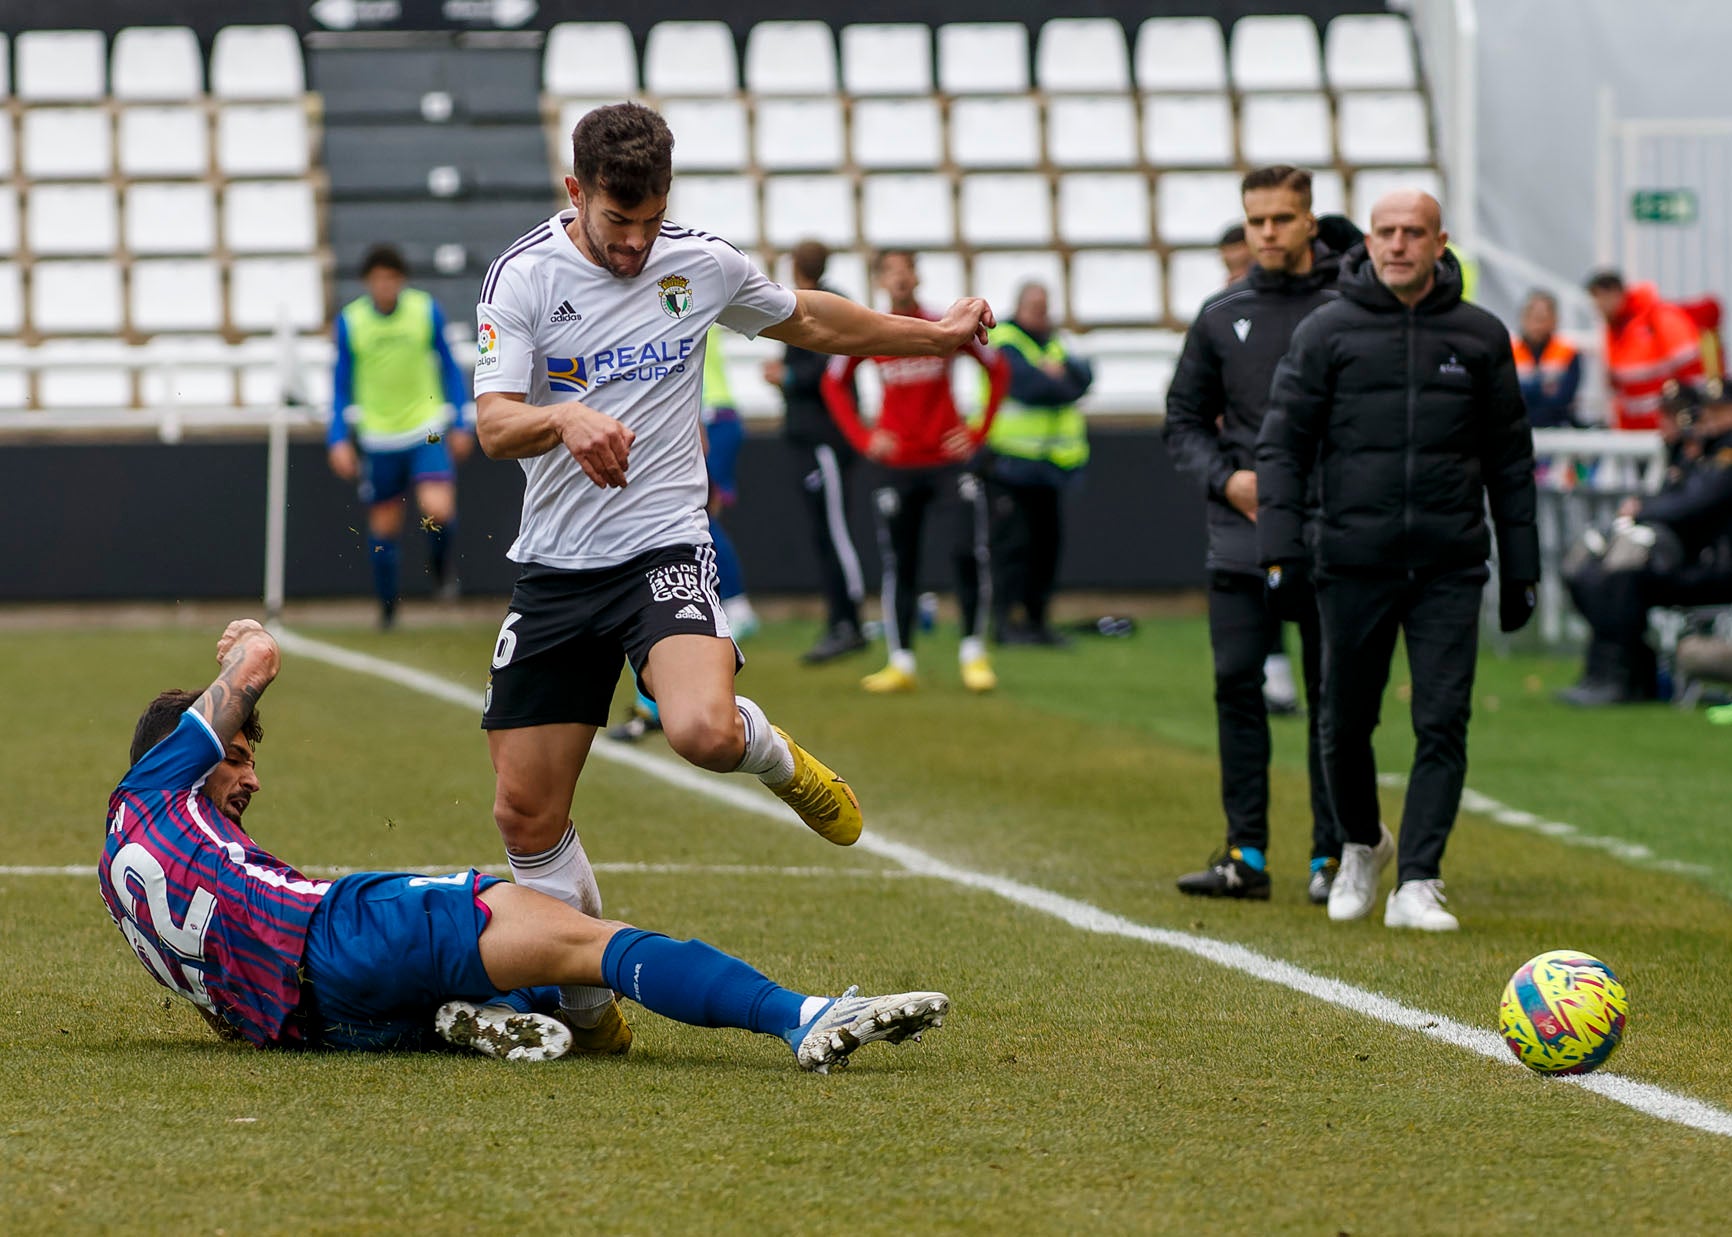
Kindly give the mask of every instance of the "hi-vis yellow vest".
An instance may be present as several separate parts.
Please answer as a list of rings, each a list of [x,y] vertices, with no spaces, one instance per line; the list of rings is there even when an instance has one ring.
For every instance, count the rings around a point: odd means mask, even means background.
[[[1089,457],[1085,418],[1075,404],[1053,407],[1033,407],[1005,398],[986,436],[988,449],[1003,456],[1047,462],[1069,471],[1083,466]],[[990,347],[1012,346],[1034,367],[1066,359],[1066,352],[1055,336],[1043,348],[1015,324],[1006,322],[991,329],[987,338]]]
[[[424,291],[405,287],[392,314],[382,316],[365,294],[347,304],[342,311],[354,365],[352,399],[361,412],[357,428],[362,438],[386,438],[414,431],[439,420],[446,403],[433,339],[434,321],[433,298]]]

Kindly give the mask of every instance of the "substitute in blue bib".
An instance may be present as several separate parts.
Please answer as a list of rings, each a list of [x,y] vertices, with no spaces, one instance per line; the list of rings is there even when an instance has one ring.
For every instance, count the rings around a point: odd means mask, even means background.
[[[368,508],[368,552],[383,628],[395,621],[399,589],[399,544],[404,526],[406,498],[412,488],[428,540],[428,562],[436,593],[444,599],[456,596],[457,580],[449,558],[457,519],[454,466],[473,451],[473,407],[466,384],[446,341],[444,316],[430,294],[407,286],[408,266],[399,251],[383,244],[368,251],[360,273],[367,293],[345,305],[334,323],[335,364],[328,444],[330,465],[337,477],[358,483],[359,498]]]

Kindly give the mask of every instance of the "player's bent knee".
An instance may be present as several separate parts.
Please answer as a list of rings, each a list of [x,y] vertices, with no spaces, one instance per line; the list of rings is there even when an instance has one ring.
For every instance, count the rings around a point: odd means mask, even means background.
[[[520,855],[538,854],[558,844],[570,823],[566,813],[553,811],[524,797],[511,793],[502,785],[496,795],[493,809],[494,819],[509,852]]]
[[[695,710],[681,710],[674,716],[664,707],[662,718],[665,735],[671,748],[684,759],[703,768],[725,772],[737,767],[744,751],[744,738],[738,712],[730,697],[724,704]]]

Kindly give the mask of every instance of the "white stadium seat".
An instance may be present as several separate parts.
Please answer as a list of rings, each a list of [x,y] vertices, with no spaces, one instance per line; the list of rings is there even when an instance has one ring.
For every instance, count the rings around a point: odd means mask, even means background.
[[[1047,289],[1054,318],[1062,318],[1066,299],[1066,283],[1062,261],[1058,253],[1048,250],[1015,252],[987,252],[976,255],[973,262],[971,294],[986,298],[1001,321],[1008,318],[1015,308],[1017,290],[1027,282],[1041,282]]]
[[[1320,93],[1289,94],[1271,93],[1246,96],[1242,101],[1240,111],[1240,148],[1246,161],[1253,166],[1284,163],[1308,167],[1332,162],[1334,157],[1332,138],[1332,118],[1327,96]]]
[[[1340,171],[1331,168],[1314,171],[1312,188],[1313,200],[1313,213],[1318,216],[1329,214],[1346,215],[1348,211],[1345,184]]]
[[[950,106],[950,157],[957,166],[965,168],[1035,167],[1041,158],[1040,130],[1037,104],[1031,96],[1004,98],[957,99]]]
[[[21,240],[18,195],[17,190],[9,185],[0,185],[0,256],[8,256],[18,253]]]
[[[841,30],[842,88],[852,96],[929,95],[933,88],[932,36],[929,27],[919,23],[851,24]]]
[[[209,174],[211,165],[209,122],[203,107],[195,105],[125,107],[119,112],[117,152],[120,173],[127,177],[201,177]]]
[[[112,47],[111,88],[114,98],[125,101],[180,101],[196,98],[204,93],[203,61],[197,38],[192,29],[185,27],[129,27],[118,31]]]
[[[317,247],[318,231],[313,188],[307,180],[282,181],[233,182],[223,188],[222,233],[223,247],[232,253],[310,253]]]
[[[213,41],[210,68],[211,93],[221,99],[251,100],[299,98],[306,93],[305,71],[299,36],[292,27],[279,25],[261,26],[226,26],[218,30]]]
[[[154,337],[145,344],[142,351],[148,363],[140,374],[141,401],[146,408],[168,404],[215,406],[231,406],[236,400],[234,365],[230,347],[220,336],[167,334]],[[220,313],[220,295],[216,305]]]
[[[30,108],[23,115],[21,172],[25,177],[36,180],[105,178],[112,173],[112,125],[108,112],[99,108],[74,107]]]
[[[35,353],[40,361],[52,363],[38,372],[38,402],[45,408],[124,408],[132,405],[132,376],[127,369],[106,363],[112,359],[114,344],[106,340],[59,340],[41,344]]]
[[[866,176],[862,182],[861,209],[861,236],[872,246],[922,247],[947,247],[955,243],[955,205],[950,179],[944,175],[929,173],[883,173]]]
[[[1413,89],[1418,85],[1411,32],[1405,18],[1392,14],[1341,15],[1330,22],[1324,34],[1324,61],[1330,87],[1337,91],[1372,89]]]
[[[11,93],[11,45],[8,36],[0,32],[0,100],[7,98]]]
[[[860,99],[852,104],[851,145],[853,163],[865,169],[934,168],[943,162],[942,126],[937,102],[929,98]]]
[[[1239,174],[1232,172],[1168,172],[1159,176],[1156,187],[1157,235],[1168,245],[1213,244],[1227,225],[1244,218]]]
[[[1379,198],[1392,191],[1415,189],[1426,192],[1439,199],[1444,207],[1444,224],[1447,231],[1449,224],[1448,202],[1444,195],[1441,179],[1435,169],[1427,167],[1360,169],[1352,176],[1351,203],[1351,219],[1362,228],[1368,228],[1371,208]]]
[[[1149,186],[1143,173],[1074,173],[1060,176],[1058,186],[1058,231],[1062,242],[1073,245],[1110,244],[1145,244],[1150,241]]]
[[[1341,156],[1344,162],[1360,165],[1390,163],[1428,163],[1431,157],[1428,120],[1424,97],[1416,92],[1357,93],[1340,95],[1340,138]]]
[[[756,163],[763,169],[771,171],[804,170],[828,170],[840,167],[845,161],[842,112],[839,99],[831,97],[803,99],[780,98],[760,99],[756,105],[754,140]]]
[[[153,183],[139,182],[128,185],[125,194],[124,240],[127,251],[133,254],[166,255],[197,255],[211,253],[217,245],[214,191],[210,185],[203,183]]]
[[[1035,79],[1039,88],[1049,93],[1097,93],[1130,91],[1131,85],[1124,29],[1115,18],[1056,18],[1043,23],[1037,40],[1035,59]]]
[[[621,22],[561,22],[549,31],[543,54],[542,84],[544,93],[557,98],[617,96],[624,99],[638,93],[639,80],[636,50],[630,28]]]
[[[1192,320],[1204,300],[1226,285],[1226,273],[1217,251],[1211,248],[1173,251],[1168,260],[1167,285],[1169,315],[1175,319],[1186,322]]]
[[[30,189],[26,206],[26,246],[36,256],[91,256],[108,255],[118,248],[119,234],[118,208],[114,188],[105,184],[38,184]]]
[[[745,52],[745,81],[747,90],[754,95],[823,95],[836,93],[838,78],[835,38],[828,23],[812,20],[769,20],[756,23],[747,36]]]
[[[1094,381],[1085,399],[1089,403],[1120,408],[1162,408],[1175,368],[1175,360],[1154,353],[1142,354],[1131,352],[1098,357],[1094,364]]]
[[[645,89],[651,94],[661,96],[719,96],[736,94],[740,88],[737,52],[732,31],[723,21],[661,21],[650,29],[646,42],[644,64]]]
[[[1323,84],[1319,44],[1316,25],[1309,17],[1296,15],[1242,17],[1233,25],[1229,53],[1233,85],[1238,91],[1280,90],[1289,91],[1320,90]]]
[[[14,178],[17,152],[16,148],[15,131],[12,115],[8,112],[0,110],[0,182],[9,181]],[[0,43],[0,56],[4,56],[4,46]]]
[[[1074,95],[1052,98],[1047,107],[1046,145],[1048,161],[1059,167],[1131,167],[1137,163],[1138,151],[1136,109],[1130,95]]]
[[[1224,92],[1227,88],[1226,55],[1221,27],[1214,17],[1149,18],[1140,25],[1135,42],[1134,63],[1137,86],[1142,91]]]
[[[285,315],[290,326],[303,330],[319,330],[326,322],[325,290],[320,265],[315,258],[242,258],[231,263],[229,286],[229,320],[238,330],[265,333],[274,332]]]
[[[871,303],[871,281],[867,266],[867,257],[860,252],[841,250],[830,253],[822,281],[823,285],[859,303]],[[792,287],[794,283],[791,254],[784,250],[773,263],[766,258],[759,267],[785,286]]]
[[[961,184],[960,207],[963,239],[974,246],[1051,245],[1053,236],[1052,192],[1046,176],[1035,173],[982,173],[963,176]]]
[[[23,329],[24,309],[21,267],[15,262],[0,261],[0,335],[16,335]]]
[[[687,170],[738,170],[750,163],[745,105],[733,99],[674,99],[664,104],[660,110],[676,137],[672,161],[676,172]]]
[[[615,97],[590,97],[574,99],[564,99],[559,102],[558,134],[561,142],[562,158],[569,157],[570,149],[570,136],[583,116],[598,107],[614,104],[625,100]],[[678,153],[679,141],[676,141],[676,162],[682,157]],[[744,136],[742,131],[741,137],[742,145]]]
[[[738,247],[745,248],[758,244],[760,236],[757,183],[752,177],[743,175],[683,175],[674,177],[670,197],[669,218],[678,224],[722,237]]]
[[[1127,250],[1087,250],[1077,252],[1072,258],[1070,270],[1070,316],[1079,325],[1088,326],[1151,322],[1163,317],[1162,284],[1158,256],[1146,249]]]
[[[818,239],[833,247],[852,247],[856,237],[856,217],[852,184],[846,177],[834,175],[767,176],[763,181],[765,238],[769,244],[779,247],[788,246],[806,239]]]
[[[956,300],[972,294],[969,289],[968,276],[962,256],[954,251],[922,251],[917,254],[917,266],[920,282],[918,296],[922,304],[940,313]]]
[[[130,277],[130,302],[131,324],[135,331],[150,333],[161,331],[215,331],[222,326],[221,285],[218,264],[210,259],[144,259],[132,263]]]
[[[1029,90],[1027,28],[1018,21],[943,24],[937,29],[939,90],[951,94],[1017,94]]]
[[[51,334],[115,334],[121,330],[123,303],[119,265],[110,260],[37,261],[32,270],[30,300],[32,325],[40,332]]]
[[[19,99],[29,103],[91,101],[100,99],[108,93],[103,34],[95,30],[31,30],[17,35],[14,46],[17,60],[16,93]]]
[[[217,115],[216,160],[218,167],[226,177],[287,176],[303,175],[308,171],[310,142],[306,112],[300,103],[224,105]]]
[[[1206,167],[1233,165],[1235,158],[1233,112],[1230,98],[1224,94],[1173,94],[1147,96],[1144,101],[1143,152],[1148,163],[1157,166]]]

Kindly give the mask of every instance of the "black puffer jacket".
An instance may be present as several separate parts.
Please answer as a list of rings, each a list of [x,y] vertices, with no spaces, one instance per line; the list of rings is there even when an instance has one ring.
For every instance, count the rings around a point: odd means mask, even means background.
[[[1411,311],[1380,282],[1362,245],[1346,255],[1337,284],[1341,297],[1310,315],[1295,331],[1290,349],[1277,368],[1256,452],[1259,495],[1258,537],[1261,563],[1313,560],[1305,536],[1307,482],[1318,473],[1315,562],[1322,569],[1404,572],[1482,563],[1491,549],[1484,516],[1487,496],[1497,528],[1500,572],[1509,582],[1539,579],[1531,432],[1518,384],[1508,333],[1493,315],[1461,300],[1461,268],[1447,251],[1438,265],[1436,285]]]
[[[1175,466],[1203,482],[1207,491],[1208,569],[1259,575],[1257,540],[1254,524],[1226,501],[1224,489],[1233,472],[1254,468],[1256,439],[1266,410],[1271,379],[1297,325],[1315,309],[1337,295],[1334,288],[1342,255],[1318,241],[1313,247],[1313,268],[1304,275],[1289,275],[1252,266],[1250,272],[1204,302],[1188,332],[1167,396],[1164,440]]]

